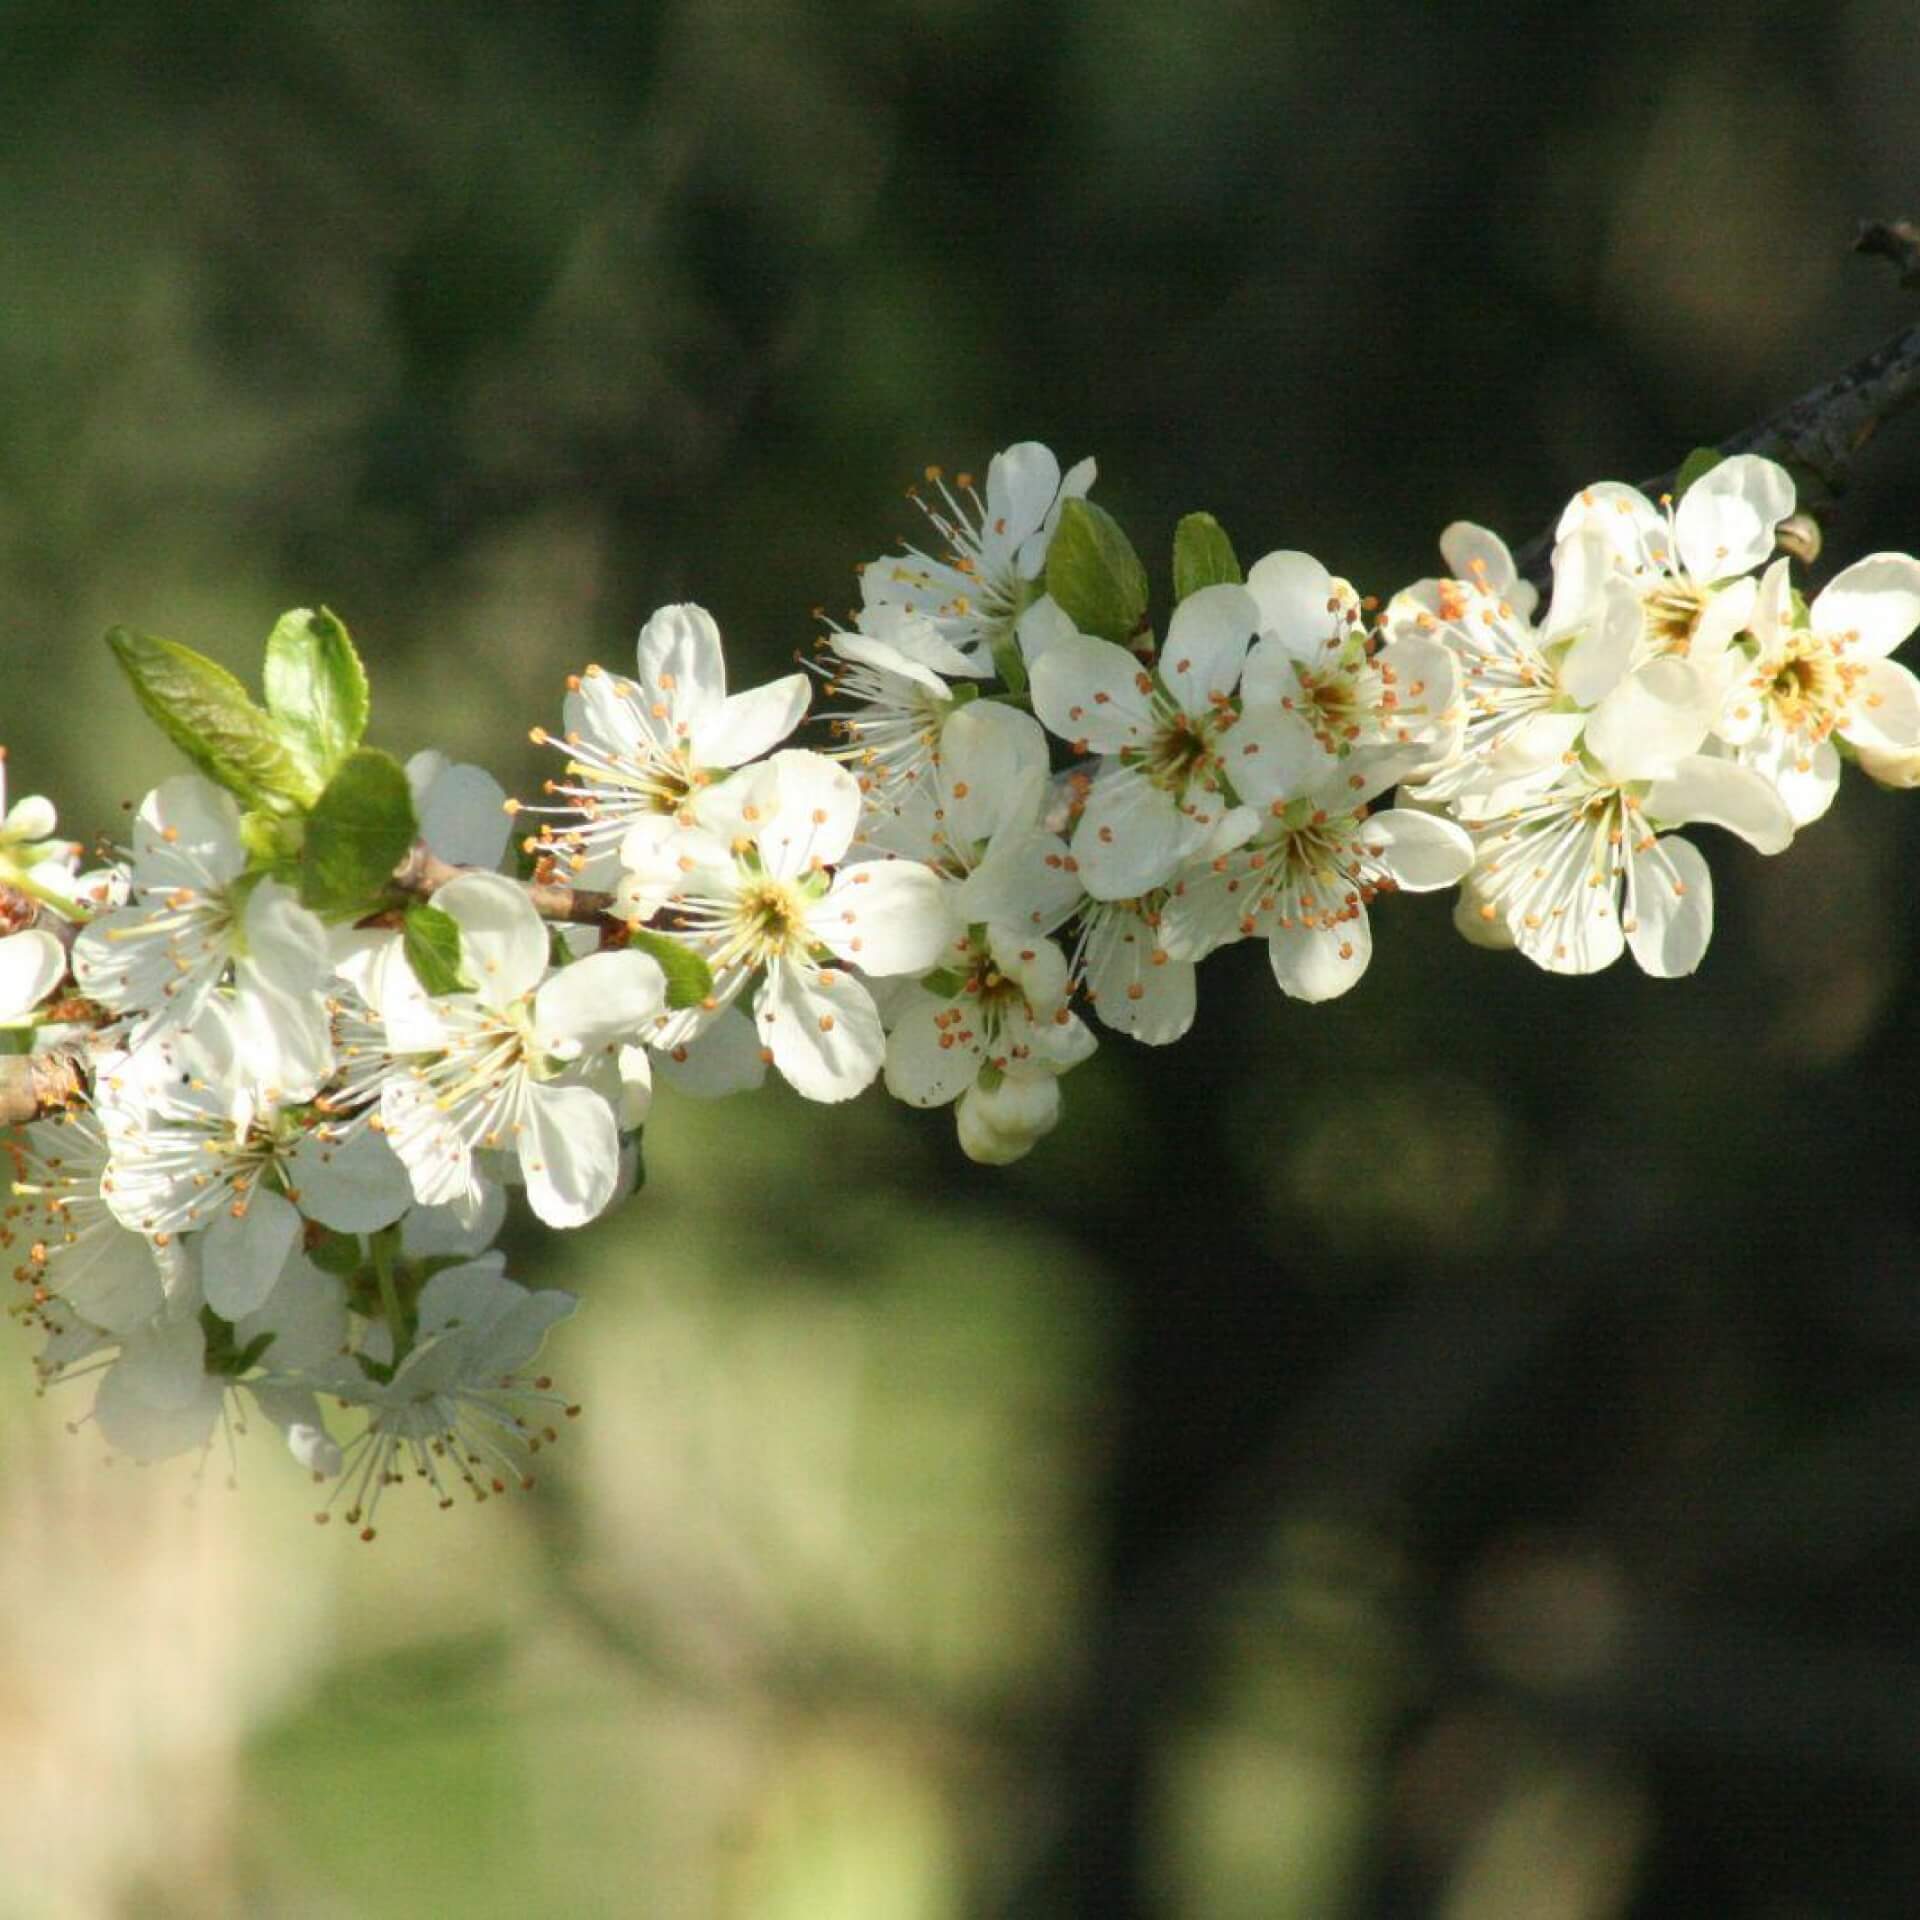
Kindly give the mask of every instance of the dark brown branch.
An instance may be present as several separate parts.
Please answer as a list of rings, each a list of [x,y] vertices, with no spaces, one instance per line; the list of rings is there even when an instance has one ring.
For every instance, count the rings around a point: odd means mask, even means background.
[[[614,895],[606,892],[575,888],[559,883],[535,880],[520,883],[537,913],[547,921],[624,930],[628,921],[618,910]],[[461,867],[438,858],[420,841],[396,870],[392,882],[399,891],[423,901],[447,882],[479,869]]]

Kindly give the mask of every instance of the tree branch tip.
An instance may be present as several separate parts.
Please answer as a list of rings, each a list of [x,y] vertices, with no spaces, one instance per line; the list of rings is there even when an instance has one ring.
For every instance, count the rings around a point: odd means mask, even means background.
[[[1909,219],[1861,221],[1853,248],[1856,253],[1889,259],[1898,269],[1899,284],[1906,289],[1920,289],[1920,226]]]

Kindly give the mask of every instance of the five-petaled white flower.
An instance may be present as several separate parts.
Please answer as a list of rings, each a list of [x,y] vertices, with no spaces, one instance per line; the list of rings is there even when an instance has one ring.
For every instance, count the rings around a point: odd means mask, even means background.
[[[930,868],[909,859],[878,859],[841,867],[862,816],[859,786],[844,768],[816,753],[787,749],[751,772],[738,796],[739,835],[729,845],[707,835],[684,852],[682,883],[668,905],[679,936],[704,955],[714,974],[714,990],[707,1005],[665,1018],[650,1043],[666,1050],[691,1040],[754,981],[753,1017],[769,1059],[803,1096],[828,1103],[852,1097],[877,1077],[885,1053],[884,1035],[872,995],[853,969],[877,976],[919,973],[934,965],[950,931],[944,884]]]
[[[483,1187],[474,1154],[487,1149],[516,1157],[534,1212],[551,1226],[577,1226],[601,1213],[616,1195],[620,1176],[619,1131],[614,1106],[587,1074],[609,1064],[620,1045],[635,1040],[665,1005],[665,979],[653,958],[634,950],[601,951],[553,971],[546,926],[521,888],[500,875],[465,874],[436,890],[431,903],[459,925],[461,959],[472,989],[428,997],[399,966],[371,972],[391,1054],[405,1056],[381,1084],[381,1118],[390,1143],[406,1167],[419,1202],[477,1204]]]

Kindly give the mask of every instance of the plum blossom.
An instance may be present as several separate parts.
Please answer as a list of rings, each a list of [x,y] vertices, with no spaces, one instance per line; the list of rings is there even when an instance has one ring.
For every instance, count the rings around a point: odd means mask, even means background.
[[[763,756],[791,733],[806,710],[811,691],[806,674],[794,673],[749,691],[729,694],[720,633],[711,615],[699,605],[662,606],[643,626],[636,645],[636,676],[630,680],[592,665],[569,681],[562,738],[535,729],[536,743],[558,746],[567,756],[566,772],[544,789],[555,804],[527,811],[557,814],[561,823],[543,830],[539,843],[565,860],[573,877],[586,885],[610,886],[618,866],[649,872],[670,864],[681,833],[716,822],[708,806],[714,786],[732,770]]]
[[[775,753],[739,790],[739,836],[729,845],[709,836],[688,847],[681,884],[668,903],[677,934],[708,960],[715,983],[709,1005],[667,1017],[649,1039],[665,1051],[694,1040],[718,1013],[754,983],[753,1020],[771,1062],[805,1098],[833,1102],[859,1094],[879,1073],[886,1045],[872,994],[854,969],[876,977],[919,973],[934,965],[950,931],[947,904],[939,877],[915,860],[881,859],[842,865],[860,822],[861,796],[855,779],[834,761],[800,749]]]
[[[1920,623],[1920,564],[1904,555],[1883,552],[1857,562],[1830,581],[1807,610],[1804,624],[1796,622],[1786,559],[1775,561],[1761,581],[1752,628],[1756,652],[1734,675],[1715,729],[1740,763],[1762,773],[1779,792],[1797,827],[1820,817],[1831,804],[1841,776],[1837,739],[1874,756],[1899,756],[1920,750],[1920,680],[1889,656]]]
[[[551,968],[546,927],[520,887],[500,876],[472,872],[439,887],[431,903],[457,923],[469,991],[429,997],[396,966],[370,974],[395,1067],[381,1082],[380,1112],[387,1139],[404,1164],[419,1202],[477,1205],[483,1188],[475,1153],[490,1149],[516,1158],[534,1212],[551,1226],[576,1226],[602,1212],[619,1190],[620,1150],[616,1114],[605,1093],[587,1081],[588,1072],[655,1018],[665,1005],[665,980],[655,960],[635,949],[597,952],[556,971]]]
[[[1047,556],[1064,501],[1087,496],[1097,474],[1093,459],[1082,460],[1063,476],[1053,452],[1038,442],[1024,442],[993,455],[983,501],[970,475],[959,474],[950,488],[939,468],[928,468],[926,478],[936,497],[915,495],[947,550],[939,559],[914,549],[868,563],[860,573],[865,608],[895,608],[927,617],[950,647],[985,669],[997,652],[1016,640],[1031,654],[1030,636],[1047,636],[1056,630],[1040,610],[1053,606],[1045,597],[1044,575]]]

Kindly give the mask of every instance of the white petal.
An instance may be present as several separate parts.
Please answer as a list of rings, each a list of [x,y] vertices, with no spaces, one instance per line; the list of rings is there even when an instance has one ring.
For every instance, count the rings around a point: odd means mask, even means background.
[[[456,763],[437,770],[418,800],[420,835],[434,854],[451,864],[489,869],[497,867],[505,852],[512,824],[506,808],[507,796],[497,781],[480,766]],[[409,774],[422,755],[408,762]]]
[[[1185,713],[1199,719],[1215,714],[1219,701],[1235,692],[1246,656],[1260,622],[1260,605],[1243,586],[1219,583],[1188,595],[1174,610],[1158,660],[1161,680]]]
[[[1779,794],[1760,774],[1730,761],[1695,755],[1679,763],[1672,776],[1652,783],[1644,799],[1646,818],[1661,825],[1675,825],[1696,822],[1719,825],[1738,835],[1765,855],[1781,852],[1793,837],[1793,822]]]
[[[1809,611],[1811,625],[1818,634],[1857,634],[1856,649],[1861,656],[1884,656],[1897,648],[1920,623],[1920,561],[1899,553],[1877,553],[1853,564],[1834,577],[1816,598]]]
[[[1702,584],[1749,572],[1763,564],[1773,550],[1775,526],[1794,510],[1795,488],[1784,468],[1756,455],[1739,455],[1719,462],[1688,489],[1674,513],[1675,535],[1686,570]]]
[[[59,940],[43,929],[31,928],[0,939],[0,1024],[22,1019],[56,986],[67,970],[67,952]]]
[[[257,1190],[249,1197],[243,1217],[223,1206],[201,1237],[202,1285],[207,1305],[223,1318],[233,1322],[260,1306],[270,1296],[300,1232],[300,1216],[287,1200],[275,1193]]]
[[[1184,1036],[1195,1018],[1197,970],[1193,962],[1171,959],[1154,930],[1137,914],[1121,912],[1108,915],[1088,944],[1085,981],[1095,1013],[1105,1025],[1148,1045],[1168,1044]]]
[[[1698,750],[1708,730],[1709,713],[1698,676],[1681,660],[1660,656],[1623,678],[1599,703],[1588,720],[1584,744],[1617,779],[1659,779],[1672,772],[1677,762]]]
[[[371,1232],[396,1222],[413,1202],[412,1188],[406,1169],[380,1133],[364,1126],[354,1128],[342,1139],[328,1140],[315,1130],[305,1132],[286,1157],[288,1178],[295,1185],[300,1209],[308,1217],[339,1232]]]
[[[1326,772],[1326,756],[1304,719],[1273,701],[1257,703],[1250,701],[1230,731],[1223,738],[1219,748],[1226,777],[1243,800],[1263,808],[1299,795]]]
[[[1809,749],[1801,737],[1774,729],[1738,754],[1739,763],[1761,774],[1781,797],[1796,829],[1824,816],[1837,794],[1841,770],[1840,755],[1831,740],[1821,741]]]
[[[755,839],[768,872],[781,879],[794,879],[818,867],[835,865],[846,852],[858,824],[862,800],[857,782],[845,768],[817,753],[792,748],[774,754],[754,776],[750,798],[742,809],[746,829]]]
[[[932,869],[915,861],[892,859],[864,863],[840,870],[828,894],[809,911],[808,932],[842,959],[871,975],[918,974],[936,965],[957,928],[952,916],[948,887]]]
[[[1364,906],[1353,917],[1328,928],[1298,920],[1285,925],[1276,921],[1269,930],[1269,956],[1276,981],[1288,996],[1312,1003],[1328,1001],[1349,991],[1364,974],[1371,956],[1371,934]]]
[[[918,1108],[950,1103],[976,1080],[983,1058],[979,1038],[968,1015],[968,1004],[960,998],[945,1000],[918,989],[898,1017],[886,1044],[885,1086],[894,1097]]]
[[[1649,553],[1662,554],[1666,546],[1666,517],[1637,489],[1623,483],[1604,481],[1585,486],[1567,505],[1556,528],[1556,603],[1558,599],[1559,546],[1569,540],[1589,534],[1597,535],[1612,563],[1631,570],[1644,564]],[[1559,631],[1551,615],[1547,626],[1550,634]]]
[[[1920,745],[1920,683],[1906,667],[1891,659],[1879,658],[1862,661],[1863,675],[1854,690],[1848,721],[1840,730],[1849,741],[1883,752],[1902,752]]]
[[[1139,774],[1108,765],[1096,778],[1072,844],[1085,890],[1098,900],[1136,898],[1167,881],[1203,836],[1203,831],[1180,813],[1172,796]]]
[[[547,972],[549,947],[545,925],[522,889],[503,875],[466,873],[436,890],[430,903],[459,923],[463,964],[482,1001],[493,1008],[506,1009],[535,988]]]
[[[992,699],[979,699],[956,710],[941,731],[939,754],[944,775],[948,834],[964,846],[986,839],[1011,823],[1029,824],[1038,812],[1038,790],[1044,787],[1050,761],[1046,733],[1034,717]]]
[[[1693,973],[1703,958],[1712,932],[1713,906],[1711,874],[1704,859],[1689,842],[1675,835],[1660,839],[1652,849],[1632,857],[1625,911],[1627,940],[1637,962],[1650,977],[1671,978]]]
[[[231,796],[201,776],[188,774],[169,778],[147,796],[137,815],[134,838],[136,878],[140,885],[160,887],[224,885],[244,870],[247,856],[240,837],[240,811]]]
[[[808,675],[797,673],[727,698],[716,711],[702,717],[692,731],[691,748],[695,764],[703,768],[733,768],[762,757],[792,732],[806,712],[812,687]]]
[[[188,1321],[130,1341],[118,1362],[104,1375],[94,1405],[93,1414],[109,1447],[139,1460],[159,1460],[205,1446],[221,1408],[221,1384],[204,1374],[204,1341],[197,1323]]]
[[[530,1205],[541,1220],[557,1228],[579,1227],[603,1212],[618,1193],[620,1162],[618,1131],[613,1107],[599,1093],[585,1086],[528,1083],[522,1107],[518,1154]]]
[[[1116,753],[1124,747],[1147,744],[1153,730],[1147,673],[1140,660],[1121,646],[1077,633],[1057,639],[1032,665],[1031,686],[1034,710],[1047,729],[1082,753]]]
[[[1061,483],[1057,457],[1045,445],[1032,441],[1020,443],[994,454],[989,466],[986,499],[988,524],[1003,523],[1002,539],[1017,547],[1043,524],[1054,504]]]
[[[987,945],[998,971],[1018,984],[1029,1007],[1037,1017],[1044,1018],[1065,1004],[1069,987],[1069,969],[1066,957],[1058,943],[1005,924],[992,922],[987,929]]]
[[[1530,617],[1538,601],[1537,588],[1519,577],[1508,546],[1495,532],[1468,521],[1454,521],[1443,531],[1438,546],[1451,575],[1509,603],[1523,619]]]
[[[661,1075],[679,1091],[701,1098],[713,1098],[756,1089],[766,1080],[767,1063],[760,1040],[744,1011],[730,1006],[713,1017],[694,1038],[669,1048],[657,1049],[654,1055]]]
[[[1396,807],[1376,813],[1360,824],[1356,837],[1400,889],[1413,892],[1431,891],[1458,884],[1471,868],[1474,849],[1470,837],[1451,821],[1406,807]]]
[[[726,677],[720,634],[711,614],[694,604],[677,604],[658,609],[641,629],[636,648],[637,676],[645,696],[665,704],[676,732],[694,729],[726,699]]]
[[[666,980],[660,965],[649,955],[634,948],[594,953],[557,971],[538,989],[533,1006],[534,1042],[540,1051],[556,1059],[570,1059],[623,1040],[638,1040],[642,1028],[666,1006]]]
[[[1329,636],[1344,636],[1347,626],[1330,603],[1342,598],[1329,571],[1309,553],[1283,549],[1260,558],[1248,573],[1246,587],[1257,603],[1260,629],[1288,658],[1315,663],[1324,657]],[[1293,690],[1290,675],[1286,691]]]
[[[1043,595],[1020,615],[1015,628],[1022,656],[1030,670],[1043,655],[1064,639],[1077,638],[1077,631],[1072,620],[1050,595]]]
[[[1639,593],[1624,575],[1607,575],[1587,609],[1587,622],[1569,649],[1560,669],[1560,682],[1565,691],[1582,706],[1593,706],[1616,686],[1627,671],[1645,628]]]
[[[755,1001],[756,1026],[778,1069],[803,1097],[829,1103],[851,1098],[871,1083],[881,1070],[886,1044],[877,1010],[866,987],[846,971],[780,963],[771,967]]]

